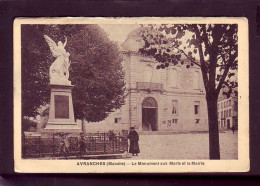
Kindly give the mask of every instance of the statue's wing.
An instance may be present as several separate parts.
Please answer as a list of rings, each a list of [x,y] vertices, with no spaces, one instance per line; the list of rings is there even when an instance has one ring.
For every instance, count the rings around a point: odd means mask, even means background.
[[[65,37],[65,41],[63,46],[65,49],[65,47],[67,43],[67,38],[68,37],[64,36]]]
[[[46,35],[44,35],[44,37],[49,46],[52,53],[53,57],[58,57],[59,56],[59,52],[58,48],[56,44],[51,38]]]

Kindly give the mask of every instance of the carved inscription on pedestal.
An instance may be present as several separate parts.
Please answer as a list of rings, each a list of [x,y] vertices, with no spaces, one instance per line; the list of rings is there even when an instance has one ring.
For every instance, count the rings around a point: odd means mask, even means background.
[[[56,96],[54,96],[55,110],[55,118],[58,118],[65,119],[69,118],[69,96],[54,95]]]

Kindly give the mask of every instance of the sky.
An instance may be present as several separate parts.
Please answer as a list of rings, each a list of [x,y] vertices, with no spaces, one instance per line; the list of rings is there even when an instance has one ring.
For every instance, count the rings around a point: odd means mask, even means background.
[[[128,34],[132,32],[134,30],[140,27],[142,27],[138,24],[99,24],[99,25],[108,35],[111,40],[119,43],[120,46],[127,38]],[[187,39],[191,39],[191,34],[187,33],[186,32],[186,36],[182,38],[182,42],[185,43]],[[193,55],[196,57],[194,58],[199,59],[199,57],[198,53]]]
[[[127,38],[128,34],[132,32],[134,30],[140,27],[140,25],[138,24],[99,24],[99,25],[108,35],[111,40],[117,42],[120,46]],[[192,38],[192,36],[190,33],[186,33],[184,37],[180,40],[184,43],[186,43],[186,40]],[[193,52],[193,56],[197,59],[195,60],[199,60],[199,55],[198,51],[195,55]],[[188,52],[187,48],[186,50],[181,46],[180,48],[187,52],[188,54]],[[206,56],[205,59],[208,60],[208,56]],[[194,46],[191,50],[188,51],[193,51]],[[217,73],[220,73],[218,70]]]
[[[134,30],[140,27],[140,25],[138,24],[99,24],[99,25],[108,35],[111,40],[117,42],[120,46],[127,38],[128,34],[132,32]],[[186,43],[186,40],[192,38],[192,36],[190,33],[186,33],[184,37],[180,40],[184,43]],[[195,55],[193,52],[193,56],[198,60],[199,60],[199,54],[198,51]],[[188,50],[186,50],[181,47],[184,51],[188,52]],[[205,59],[208,60],[208,56],[205,56]],[[193,50],[193,46],[191,50],[192,52]],[[218,73],[220,72],[218,71],[217,71]]]
[[[127,36],[129,33],[137,28],[141,27],[140,26],[139,24],[106,24],[108,25],[103,24],[99,24],[99,25],[108,35],[111,40],[119,43],[120,44],[121,44],[126,40]]]

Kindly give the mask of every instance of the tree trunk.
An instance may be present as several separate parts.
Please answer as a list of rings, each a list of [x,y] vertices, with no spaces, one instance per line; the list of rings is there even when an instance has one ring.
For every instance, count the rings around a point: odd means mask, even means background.
[[[207,102],[208,110],[208,115],[209,133],[209,153],[210,159],[220,159],[220,155],[219,140],[218,122],[217,105],[217,97],[215,98],[208,96]]]
[[[82,120],[81,118],[82,126],[82,132],[86,133],[86,127],[85,124],[86,126],[85,121],[86,121],[84,117]]]

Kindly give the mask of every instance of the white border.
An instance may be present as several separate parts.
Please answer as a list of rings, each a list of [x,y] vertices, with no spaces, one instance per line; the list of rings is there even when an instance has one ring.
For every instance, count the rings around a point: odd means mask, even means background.
[[[223,17],[219,18],[189,17],[170,18],[154,17],[132,18],[80,18],[68,17],[66,18],[19,18],[15,19],[14,24],[14,89],[14,150],[15,172],[26,173],[166,173],[189,172],[245,172],[249,171],[249,85],[249,47],[248,43],[249,39],[248,30],[248,20],[245,18],[229,18]],[[239,129],[238,132],[238,160],[82,160],[25,160],[21,159],[21,24],[148,24],[153,24],[204,24],[208,23],[217,24],[238,24],[238,36],[239,40],[238,49],[238,86],[238,107],[239,105],[238,114]],[[137,166],[132,164],[139,162],[170,162],[175,162],[200,162],[204,162],[204,165],[182,165],[160,166],[155,165]],[[123,166],[118,165],[114,166],[102,166],[98,165],[94,166],[77,166],[77,162],[124,162],[129,165]]]

